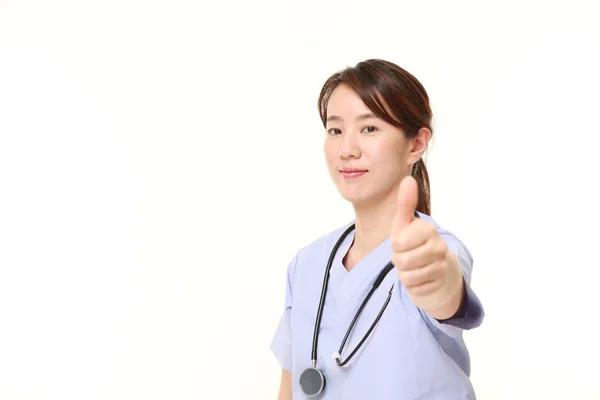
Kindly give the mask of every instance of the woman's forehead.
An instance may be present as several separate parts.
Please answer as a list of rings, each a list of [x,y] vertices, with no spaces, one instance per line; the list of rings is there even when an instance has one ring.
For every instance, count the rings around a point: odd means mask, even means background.
[[[346,119],[346,117],[351,116],[368,114],[375,115],[363,101],[356,91],[347,85],[345,84],[340,84],[332,93],[328,101],[327,110],[328,117],[337,117],[342,119]]]
[[[378,119],[384,121],[388,118],[394,119],[393,114],[389,108],[388,103],[383,99],[381,95],[377,95],[376,102],[383,106],[383,110],[378,110],[387,116],[383,118],[378,112],[372,109],[364,102],[359,93],[347,84],[342,83],[332,91],[327,106],[327,121],[340,121],[355,120]]]

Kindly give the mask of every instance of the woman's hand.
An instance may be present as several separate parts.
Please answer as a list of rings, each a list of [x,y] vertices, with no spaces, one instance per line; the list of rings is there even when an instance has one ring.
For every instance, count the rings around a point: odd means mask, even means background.
[[[458,309],[462,300],[464,283],[460,264],[455,254],[450,251],[445,241],[439,234],[435,226],[428,222],[414,216],[418,201],[418,188],[416,180],[409,175],[400,183],[397,214],[392,227],[391,242],[393,252],[392,261],[395,266],[399,278],[414,304],[436,319],[446,319],[452,317]]]

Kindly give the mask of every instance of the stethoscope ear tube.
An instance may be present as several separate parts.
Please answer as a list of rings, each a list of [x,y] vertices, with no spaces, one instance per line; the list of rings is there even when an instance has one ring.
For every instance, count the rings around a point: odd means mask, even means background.
[[[348,330],[345,337],[340,349],[336,355],[335,359],[338,366],[343,367],[347,364],[358,351],[362,346],[373,330],[382,316],[391,299],[393,291],[394,285],[392,285],[390,289],[387,297],[385,302],[380,311],[368,330],[355,348],[350,354],[344,361],[340,360],[339,355],[343,349],[343,347],[355,321],[354,320],[351,326]],[[367,296],[361,307],[365,304],[369,296]],[[371,293],[375,290],[375,286],[371,289]],[[355,315],[355,320],[358,318]]]
[[[313,339],[311,355],[311,360],[314,366],[317,359],[318,337],[321,322],[328,284],[330,271],[335,256],[340,246],[349,233],[355,228],[355,224],[352,224],[345,230],[336,243],[330,254],[325,271],[325,273],[316,319],[313,334]]]

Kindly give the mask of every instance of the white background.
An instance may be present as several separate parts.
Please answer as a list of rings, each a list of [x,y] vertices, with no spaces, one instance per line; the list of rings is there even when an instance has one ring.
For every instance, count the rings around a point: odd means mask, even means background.
[[[299,248],[352,219],[351,207],[340,199],[325,170],[322,152],[323,133],[315,106],[322,83],[334,71],[370,57],[392,60],[416,75],[430,92],[435,114],[435,139],[428,160],[432,185],[434,218],[466,242],[475,258],[473,285],[485,305],[487,317],[480,329],[464,333],[472,355],[472,380],[480,399],[600,399],[599,334],[598,188],[600,4],[596,1],[330,1],[290,2],[257,0],[228,2],[166,1],[0,1],[0,399],[145,399],[275,399],[281,370],[268,348],[283,306],[285,266]]]

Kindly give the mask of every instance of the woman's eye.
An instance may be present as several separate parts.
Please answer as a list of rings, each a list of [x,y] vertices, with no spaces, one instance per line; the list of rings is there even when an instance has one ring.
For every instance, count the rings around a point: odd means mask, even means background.
[[[372,126],[367,126],[369,127],[365,127],[363,130],[364,133],[371,133],[376,131],[377,129],[376,127]]]
[[[336,135],[341,134],[341,130],[337,128],[332,128],[328,130],[328,133],[332,135]]]

